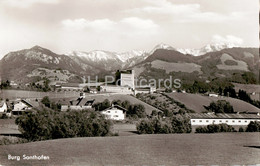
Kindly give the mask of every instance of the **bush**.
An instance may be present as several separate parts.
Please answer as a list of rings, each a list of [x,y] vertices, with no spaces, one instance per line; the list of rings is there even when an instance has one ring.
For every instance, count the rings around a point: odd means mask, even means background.
[[[171,118],[169,118],[164,121],[160,120],[156,118],[150,119],[141,120],[136,126],[137,130],[139,134],[159,134],[178,133],[190,133],[191,131],[191,127],[190,120],[187,118],[179,115]]]
[[[7,145],[12,144],[27,143],[28,141],[28,140],[20,138],[14,137],[4,137],[0,139],[0,145]]]
[[[255,121],[251,121],[248,125],[246,131],[247,132],[260,132],[260,122]]]
[[[204,127],[200,127],[196,128],[196,133],[211,133],[226,132],[234,132],[235,130],[232,126],[225,124],[211,124],[213,125],[208,125]]]
[[[51,102],[48,96],[47,96],[43,97],[43,99],[41,101],[41,103],[45,105],[46,107],[50,108],[51,104]]]
[[[211,102],[209,106],[205,108],[207,108],[207,109],[216,113],[234,113],[234,110],[232,105],[228,102],[224,100],[219,100],[216,102]]]
[[[244,128],[243,127],[239,127],[239,132],[244,132]]]
[[[101,136],[105,136],[110,134],[111,122],[105,119],[103,115],[98,114],[98,113],[86,110],[80,111],[57,112],[57,111],[44,110],[44,111],[33,112],[35,113],[30,112],[21,116],[16,119],[16,123],[19,127],[20,132],[21,131],[23,138],[27,139],[30,141],[44,140],[62,138],[80,137]]]

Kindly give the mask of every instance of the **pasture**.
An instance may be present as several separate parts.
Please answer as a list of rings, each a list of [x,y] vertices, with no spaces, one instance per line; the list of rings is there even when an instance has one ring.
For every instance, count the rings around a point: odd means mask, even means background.
[[[198,73],[202,73],[201,68],[201,66],[194,63],[186,63],[180,62],[176,63],[172,62],[167,62],[159,60],[154,60],[156,61],[151,62],[152,67],[155,68],[162,69],[166,71],[166,73],[175,72],[184,72],[191,73],[195,71],[200,72]]]
[[[212,101],[216,102],[218,100],[225,100],[229,102],[233,107],[235,112],[242,112],[246,111],[253,112],[260,112],[260,109],[248,103],[238,99],[227,97],[219,96],[221,97],[214,97],[204,96],[200,94],[181,93],[165,93],[170,97],[182,103],[188,108],[193,110],[197,112],[203,112],[207,110],[203,107],[205,106],[209,106]]]
[[[89,166],[92,165],[99,166],[108,165],[112,166],[123,165],[145,165],[154,166],[163,165],[167,166],[180,165],[247,165],[260,164],[260,150],[259,133],[220,133],[216,134],[178,134],[156,135],[139,135],[112,137],[97,137],[61,139],[27,143],[23,144],[9,145],[1,146],[0,155],[0,164],[3,165],[85,165]],[[42,155],[49,156],[49,160],[8,160],[8,154],[15,156],[30,155]]]
[[[221,59],[220,57],[222,64],[217,65],[218,70],[219,69],[226,70],[238,70],[249,71],[248,68],[248,66],[246,62],[238,60],[236,60],[231,56],[225,53],[223,55],[222,53]],[[228,65],[224,62],[227,62],[226,61],[233,62],[237,65]]]
[[[34,98],[32,99],[39,98],[37,99],[42,98],[45,96],[49,96],[51,98],[61,98],[74,97],[78,97],[80,92],[73,91],[69,91],[53,92],[40,92],[36,91],[18,90],[3,90],[1,91],[0,92],[0,98],[5,99],[16,100],[14,99],[21,98]]]

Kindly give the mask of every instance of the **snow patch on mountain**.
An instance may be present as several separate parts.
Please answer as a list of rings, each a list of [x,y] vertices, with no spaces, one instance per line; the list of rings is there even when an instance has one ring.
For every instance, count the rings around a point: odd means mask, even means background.
[[[152,54],[158,49],[172,50],[176,50],[176,49],[169,45],[163,43],[159,43],[161,44],[156,45],[149,54]]]
[[[41,52],[33,51],[28,51],[25,55],[26,59],[25,57],[25,60],[38,60],[48,64],[51,63],[59,64],[59,60],[58,58],[54,58],[51,56],[45,54]]]
[[[207,45],[199,49],[185,49],[181,48],[176,50],[180,52],[180,53],[194,55],[194,56],[198,56],[203,55],[210,52],[214,52],[222,50],[226,48],[232,48],[237,46],[237,45],[230,43],[210,43],[212,44],[207,44]]]

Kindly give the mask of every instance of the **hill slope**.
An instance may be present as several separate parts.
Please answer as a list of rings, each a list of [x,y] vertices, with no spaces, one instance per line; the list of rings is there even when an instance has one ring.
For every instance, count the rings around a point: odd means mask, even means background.
[[[151,76],[156,79],[163,78],[169,78],[169,75],[173,76],[173,78],[178,78],[182,80],[187,80],[193,81],[197,79],[208,80],[212,80],[216,78],[227,78],[231,80],[240,82],[245,84],[245,80],[242,80],[242,74],[247,73],[253,73],[255,78],[258,79],[260,63],[259,58],[259,49],[255,48],[229,48],[218,51],[206,53],[206,54],[201,56],[197,56],[185,55],[175,50],[169,50],[159,49],[157,50],[145,60],[132,68],[137,71],[138,76],[148,78]]]
[[[260,109],[248,103],[241,100],[236,99],[228,97],[215,97],[203,96],[199,94],[181,93],[168,93],[167,95],[172,98],[180,102],[186,106],[188,108],[193,110],[197,112],[201,112],[208,111],[203,107],[205,106],[209,106],[211,102],[215,102],[218,100],[225,100],[229,102],[233,107],[235,112],[246,112],[244,111],[253,112],[260,112]]]

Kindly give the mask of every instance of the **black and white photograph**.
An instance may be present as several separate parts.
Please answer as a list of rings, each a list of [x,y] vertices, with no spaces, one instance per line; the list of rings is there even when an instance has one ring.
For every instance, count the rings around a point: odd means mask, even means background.
[[[260,65],[259,52],[260,0],[0,0],[0,166],[195,166],[260,166]]]

